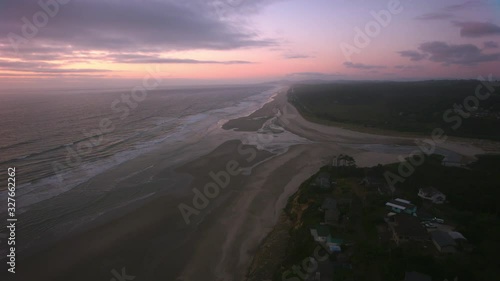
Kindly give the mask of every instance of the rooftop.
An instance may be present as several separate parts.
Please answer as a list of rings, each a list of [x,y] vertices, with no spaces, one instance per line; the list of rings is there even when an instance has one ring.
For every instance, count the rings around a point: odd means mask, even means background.
[[[457,240],[461,239],[466,240],[468,240],[463,236],[464,235],[459,232],[451,231],[453,232],[448,232],[448,234],[452,239]]]
[[[320,172],[317,176],[315,180],[315,184],[320,186],[320,187],[324,189],[328,189],[331,188],[330,175],[329,173],[325,172]]]
[[[334,238],[330,236],[329,236],[327,240],[329,243],[333,243],[338,244],[340,245],[344,243],[344,240],[342,239]]]
[[[317,230],[318,236],[325,237],[329,235],[330,233],[329,227],[325,225],[318,225],[312,228]]]
[[[331,198],[325,198],[323,201],[321,208],[321,209],[326,210],[333,210],[337,208],[337,201],[335,199]]]
[[[414,209],[417,207],[409,202],[411,201],[409,201],[401,199],[397,198],[399,199],[394,199],[386,203],[386,206],[394,207],[399,208],[404,210],[407,209]]]
[[[325,213],[325,220],[328,221],[337,221],[339,218],[340,214],[338,210],[334,209],[332,210],[327,210]]]
[[[437,194],[444,194],[437,189],[433,187],[424,187],[426,188],[421,188],[420,191],[426,195],[424,196],[431,197]]]
[[[450,246],[456,246],[456,243],[450,235],[446,232],[438,230],[434,231],[431,234],[432,239],[441,247]]]

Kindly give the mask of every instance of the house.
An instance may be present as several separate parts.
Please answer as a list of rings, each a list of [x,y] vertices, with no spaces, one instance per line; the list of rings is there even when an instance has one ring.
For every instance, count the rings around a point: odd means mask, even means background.
[[[398,245],[405,242],[412,241],[420,242],[424,242],[429,240],[429,235],[427,231],[421,224],[417,217],[405,214],[397,214],[390,217],[388,221],[389,228],[392,234],[392,238],[396,243]]]
[[[324,190],[328,190],[332,188],[334,184],[334,182],[332,182],[330,175],[328,172],[320,172],[316,177],[314,183],[314,185],[320,187],[320,189]]]
[[[452,231],[450,232],[448,232],[448,234],[453,240],[458,241],[467,241],[467,240],[460,232]]]
[[[337,201],[335,199],[331,198],[325,198],[322,203],[321,207],[320,208],[321,211],[332,210],[338,209],[337,208]]]
[[[418,196],[424,199],[429,200],[433,203],[436,204],[441,204],[445,202],[446,200],[446,195],[441,192],[440,191],[433,187],[427,187],[425,188],[420,188],[418,194]]]
[[[325,243],[326,243],[327,240],[330,233],[329,227],[325,225],[318,225],[310,229],[310,232],[316,242]]]
[[[336,253],[340,253],[342,250],[341,246],[342,246],[344,242],[342,239],[339,239],[333,238],[330,234],[327,239],[327,243],[326,243],[328,248],[331,253],[336,252]]]
[[[469,244],[467,239],[464,236],[464,235],[459,232],[453,231],[449,232],[448,231],[448,235],[456,242],[457,246],[457,250],[462,250],[467,252],[473,250],[473,249],[472,245]]]
[[[444,253],[452,253],[456,252],[456,247],[457,245],[453,238],[446,232],[438,230],[431,232],[431,238],[433,243],[436,247],[439,252]]]
[[[342,239],[337,239],[332,237],[330,231],[329,227],[325,225],[318,225],[310,229],[310,232],[316,242],[322,244],[325,249],[326,250],[331,253],[336,252],[341,252],[341,245],[344,243]]]
[[[432,278],[429,276],[425,274],[417,272],[405,272],[405,277],[404,281],[432,281]]]
[[[398,198],[388,202],[384,205],[388,208],[393,212],[398,213],[405,213],[409,215],[416,216],[417,209],[418,208],[409,201],[402,199]]]
[[[325,198],[320,208],[321,211],[324,211],[324,222],[327,224],[334,225],[338,223],[340,217],[340,213],[337,207],[337,202],[335,199],[331,198]]]
[[[334,225],[338,224],[339,223],[340,213],[338,209],[333,209],[325,211],[324,220],[325,224]]]

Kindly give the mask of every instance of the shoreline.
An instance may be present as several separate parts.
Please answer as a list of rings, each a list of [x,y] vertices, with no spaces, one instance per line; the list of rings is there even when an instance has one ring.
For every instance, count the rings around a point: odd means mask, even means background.
[[[225,130],[233,130],[239,132],[255,132],[262,128],[265,122],[274,117],[277,113],[276,100],[281,96],[283,92],[288,92],[288,87],[279,87],[274,95],[260,108],[251,113],[251,114],[234,119],[229,120],[220,127]]]
[[[403,137],[382,136],[312,123],[304,119],[287,100],[287,90],[281,90],[270,101],[248,116],[230,120],[223,126],[224,130],[256,134],[269,119],[274,118],[289,132],[307,139],[310,143],[292,144],[285,153],[274,155],[255,146],[245,146],[256,152],[255,162],[247,161],[250,155],[238,152],[239,133],[233,138],[229,138],[210,151],[176,169],[177,173],[189,174],[192,178],[189,188],[173,197],[166,195],[153,199],[147,204],[129,212],[114,220],[58,242],[52,247],[27,259],[24,270],[19,276],[41,280],[90,280],[110,279],[110,269],[126,267],[128,273],[138,276],[138,280],[148,280],[161,277],[170,280],[243,280],[263,240],[276,226],[288,199],[301,184],[334,156],[343,153],[351,155],[357,160],[359,166],[371,166],[377,163],[387,164],[397,162],[397,154],[381,153],[346,147],[344,143],[399,145],[414,145],[414,140]],[[209,172],[224,171],[230,160],[253,166],[250,174],[231,177],[230,186],[223,190],[219,196],[210,201],[210,205],[200,217],[196,216],[192,224],[186,225],[177,206],[192,199],[191,188],[202,188],[204,184],[210,182]],[[450,143],[450,147],[471,156],[479,149]],[[52,265],[45,270],[47,264]]]
[[[330,127],[337,127],[343,129],[364,133],[384,136],[401,137],[415,139],[422,139],[431,137],[431,131],[427,134],[422,132],[423,133],[411,132],[401,132],[397,131],[378,128],[365,127],[358,125],[350,123],[346,123],[330,121],[326,121],[317,119],[317,122],[313,121],[316,118],[305,117],[301,114],[303,118],[312,123],[318,124]],[[469,144],[477,147],[483,149],[487,153],[500,153],[500,142],[488,139],[470,138],[454,136],[448,136],[446,140],[456,143],[460,143]]]

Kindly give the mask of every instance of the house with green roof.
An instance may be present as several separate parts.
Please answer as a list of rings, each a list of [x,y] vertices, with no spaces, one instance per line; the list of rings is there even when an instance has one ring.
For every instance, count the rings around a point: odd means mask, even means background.
[[[310,229],[310,232],[316,242],[325,243],[326,243],[327,240],[329,235],[330,235],[330,230],[328,226],[324,225],[318,225]]]
[[[344,243],[343,239],[334,238],[331,234],[329,227],[325,225],[318,225],[312,228],[311,227],[310,232],[316,242],[323,244],[327,249],[330,253],[337,252],[341,252],[341,247]]]
[[[334,238],[330,235],[327,238],[327,246],[330,252],[341,252],[342,250],[341,246],[345,243],[344,242],[342,239]]]

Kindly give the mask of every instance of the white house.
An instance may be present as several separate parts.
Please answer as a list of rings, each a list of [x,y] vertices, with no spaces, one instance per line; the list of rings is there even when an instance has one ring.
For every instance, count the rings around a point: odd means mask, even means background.
[[[325,225],[318,225],[310,229],[310,232],[316,242],[325,243],[327,242],[327,239],[330,234],[329,227]]]
[[[435,204],[441,204],[445,202],[446,200],[446,195],[441,192],[435,188],[433,187],[428,187],[424,188],[420,188],[418,194],[418,196],[424,199],[432,201]]]
[[[393,212],[398,213],[406,213],[410,215],[416,216],[417,208],[416,206],[409,201],[402,199],[398,198],[388,202],[384,205],[388,208]]]

